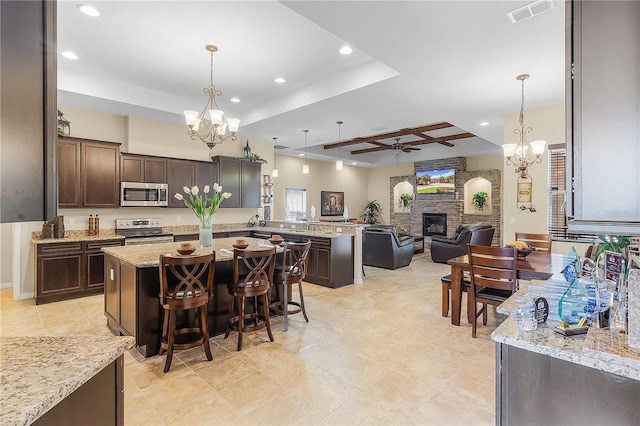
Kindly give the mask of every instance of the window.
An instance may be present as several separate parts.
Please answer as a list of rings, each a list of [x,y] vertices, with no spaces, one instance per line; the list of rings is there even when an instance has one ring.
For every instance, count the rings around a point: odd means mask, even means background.
[[[307,220],[306,213],[306,189],[292,188],[285,188],[285,220]]]
[[[565,173],[566,169],[566,148],[562,145],[551,145],[548,149],[549,161],[548,180],[549,184],[548,201],[548,231],[553,240],[592,241],[595,236],[594,234],[576,234],[568,232],[567,220],[565,212],[565,203],[567,194]]]

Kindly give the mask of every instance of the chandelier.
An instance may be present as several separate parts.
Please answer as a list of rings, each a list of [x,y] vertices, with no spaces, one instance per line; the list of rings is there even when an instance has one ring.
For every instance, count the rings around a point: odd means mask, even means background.
[[[224,112],[220,110],[216,102],[216,96],[221,96],[222,92],[214,88],[213,81],[213,59],[214,53],[218,50],[216,46],[212,45],[205,45],[206,50],[210,52],[211,57],[210,62],[210,82],[209,86],[203,89],[203,94],[208,97],[208,102],[199,114],[197,111],[189,110],[184,111],[189,134],[192,140],[199,139],[205,143],[210,149],[227,139],[236,140],[236,133],[238,129],[240,120],[235,118],[229,118],[225,119],[223,116]],[[225,136],[227,130],[231,133]],[[206,117],[208,112],[209,118]]]
[[[530,77],[528,73],[516,77],[516,79],[522,82],[522,96],[521,107],[519,117],[519,128],[514,129],[514,133],[519,135],[519,143],[512,143],[502,145],[506,159],[506,165],[512,165],[516,167],[515,172],[519,173],[523,176],[527,174],[527,168],[532,164],[542,162],[541,155],[543,154],[546,141],[542,140],[538,140],[528,143],[525,136],[532,131],[532,127],[525,127],[524,120],[524,81]]]

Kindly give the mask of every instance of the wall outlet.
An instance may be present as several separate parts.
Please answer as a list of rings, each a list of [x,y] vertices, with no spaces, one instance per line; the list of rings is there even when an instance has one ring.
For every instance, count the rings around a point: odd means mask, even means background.
[[[510,223],[511,225],[515,225],[516,223],[516,219],[515,217],[511,217],[510,219]]]
[[[181,215],[177,215],[176,218],[176,222],[181,222]]]
[[[342,232],[342,228],[341,227],[337,227],[336,230],[337,233],[341,233]]]
[[[75,225],[75,219],[74,217],[70,217],[68,220],[68,224],[71,225]]]
[[[284,228],[284,225],[283,224],[279,224],[279,225],[280,228]]]

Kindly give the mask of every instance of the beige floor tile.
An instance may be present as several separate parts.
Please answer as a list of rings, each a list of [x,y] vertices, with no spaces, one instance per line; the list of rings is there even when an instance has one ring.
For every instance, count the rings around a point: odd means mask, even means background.
[[[201,347],[175,353],[170,372],[163,373],[166,355],[144,358],[136,349],[125,352],[125,425],[189,425],[204,424],[243,425],[274,424],[331,425],[493,424],[495,404],[495,344],[489,337],[502,318],[490,309],[488,325],[478,325],[478,338],[471,338],[471,325],[466,322],[466,306],[463,301],[461,327],[451,326],[450,317],[441,317],[441,276],[450,273],[448,265],[432,264],[428,254],[415,256],[410,266],[393,271],[365,266],[365,283],[332,289],[309,283],[303,284],[309,323],[300,314],[289,317],[289,330],[284,333],[282,317],[273,318],[272,325],[275,342],[270,342],[265,330],[245,334],[243,351],[237,352],[237,333],[233,331],[228,339],[218,336],[210,338],[213,360],[208,362]],[[2,336],[90,334],[110,334],[103,315],[103,295],[35,306],[33,299],[13,301],[10,288],[0,291],[0,332]],[[177,402],[186,395],[189,401],[183,405]]]

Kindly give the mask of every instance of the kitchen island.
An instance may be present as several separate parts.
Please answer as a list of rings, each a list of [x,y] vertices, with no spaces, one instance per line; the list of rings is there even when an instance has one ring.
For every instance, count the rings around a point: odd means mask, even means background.
[[[137,349],[146,357],[157,354],[159,350],[162,322],[162,311],[159,299],[159,255],[164,254],[178,255],[176,249],[180,247],[180,242],[138,246],[107,247],[103,249],[106,258],[105,275],[105,314],[109,329],[115,334],[135,337]],[[228,296],[227,286],[232,283],[233,269],[233,245],[237,238],[214,238],[213,245],[216,255],[213,297],[207,307],[208,327],[211,337],[226,332],[228,316]],[[345,241],[351,246],[352,235],[324,238],[331,247]],[[250,243],[249,249],[265,246],[272,247],[266,240],[245,236],[246,241]],[[279,292],[272,292],[272,300],[276,302]],[[351,283],[353,276],[351,271],[346,280]],[[282,254],[283,248],[278,246],[278,251]],[[198,241],[192,241],[193,245],[198,246]],[[200,254],[203,250],[198,250],[193,254]],[[276,261],[281,263],[281,254]],[[349,257],[349,265],[353,264]]]
[[[539,324],[537,331],[525,332],[519,331],[515,320],[509,317],[491,335],[496,344],[496,424],[640,424],[640,351],[629,347],[625,335],[612,336],[609,329],[590,328],[587,334],[568,337],[553,332],[554,323]],[[498,311],[506,314],[524,297],[526,290],[520,290],[508,299]]]
[[[54,424],[77,425],[124,425],[123,369],[123,353],[134,346],[132,337],[117,337],[83,335],[68,337],[0,337],[0,344],[0,425]]]

